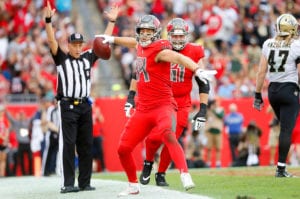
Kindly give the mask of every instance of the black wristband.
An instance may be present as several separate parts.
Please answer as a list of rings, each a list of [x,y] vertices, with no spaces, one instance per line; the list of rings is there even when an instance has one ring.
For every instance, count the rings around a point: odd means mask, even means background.
[[[260,92],[255,92],[255,98],[259,99],[263,97],[262,96]]]
[[[45,22],[47,23],[51,23],[51,17],[45,17]]]
[[[205,114],[207,110],[207,105],[203,103],[200,103],[200,109],[201,113],[203,110]]]
[[[115,20],[110,20],[111,23],[115,23],[117,21]]]
[[[130,90],[128,95],[128,99],[134,99],[136,92],[137,91]]]

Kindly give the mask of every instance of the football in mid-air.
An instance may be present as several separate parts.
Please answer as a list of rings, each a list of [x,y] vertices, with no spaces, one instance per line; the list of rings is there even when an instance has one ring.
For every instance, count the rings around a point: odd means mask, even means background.
[[[93,42],[93,50],[96,55],[100,58],[106,60],[108,60],[109,59],[111,55],[111,51],[109,43],[105,43],[105,45],[103,42],[104,38],[102,37],[96,37]]]

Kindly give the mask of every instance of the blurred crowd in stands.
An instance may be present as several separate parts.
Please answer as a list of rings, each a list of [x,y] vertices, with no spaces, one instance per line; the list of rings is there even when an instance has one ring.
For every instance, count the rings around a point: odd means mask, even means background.
[[[24,94],[30,94],[39,99],[48,93],[55,94],[56,82],[56,70],[51,55],[47,46],[46,36],[44,26],[44,21],[43,10],[46,0],[9,0],[5,1],[0,1],[0,44],[1,48],[0,53],[0,67],[1,71],[0,96],[2,101],[6,94],[11,94],[18,96],[13,100],[23,100],[18,98],[24,96]],[[56,8],[56,12],[54,23],[54,27],[60,30],[56,35],[62,45],[66,44],[67,35],[75,31],[75,25],[70,15],[72,6],[72,0],[49,0],[52,6]]]

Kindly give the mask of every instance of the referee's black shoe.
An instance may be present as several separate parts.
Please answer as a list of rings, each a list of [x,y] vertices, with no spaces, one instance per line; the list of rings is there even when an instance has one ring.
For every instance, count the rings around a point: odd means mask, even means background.
[[[289,173],[284,169],[277,169],[275,175],[275,177],[279,178],[284,177],[289,177],[287,178],[295,177],[293,175]]]
[[[80,187],[80,189],[79,187],[80,191],[92,191],[96,189],[96,188],[89,185],[88,185],[84,187]]]
[[[141,174],[140,177],[140,183],[144,185],[148,184],[150,181],[150,177],[152,169],[153,162],[152,162],[145,160],[144,163],[143,169]]]
[[[62,188],[61,189],[60,193],[65,193],[78,192],[79,190],[79,188],[77,187],[71,186],[67,186]]]

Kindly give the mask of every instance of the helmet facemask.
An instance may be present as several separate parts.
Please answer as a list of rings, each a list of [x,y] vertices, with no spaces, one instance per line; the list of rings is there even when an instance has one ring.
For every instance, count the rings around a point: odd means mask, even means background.
[[[141,28],[140,28],[137,34],[137,40],[142,47],[145,47],[152,43],[156,39],[154,35],[155,34],[153,29]],[[150,30],[152,31],[149,31]]]
[[[144,15],[139,21],[136,27],[136,39],[142,47],[145,47],[152,43],[154,41],[160,38],[161,31],[160,24],[159,20],[154,16],[152,15]],[[147,31],[147,29],[153,30],[153,32],[151,31]],[[143,30],[143,31],[140,30],[144,29]]]
[[[178,50],[180,50],[184,48],[188,41],[188,31],[189,27],[188,25],[183,19],[179,18],[174,18],[168,23],[167,28],[168,35],[168,39],[171,43],[173,47],[173,49]]]
[[[188,38],[187,33],[182,32],[182,30],[174,30],[174,32],[168,34],[168,40],[171,42],[173,49],[178,50],[182,50],[184,48],[188,41]]]

